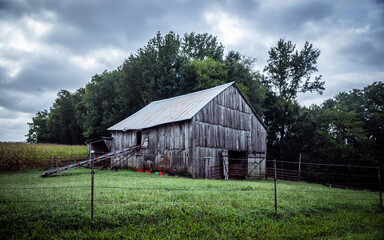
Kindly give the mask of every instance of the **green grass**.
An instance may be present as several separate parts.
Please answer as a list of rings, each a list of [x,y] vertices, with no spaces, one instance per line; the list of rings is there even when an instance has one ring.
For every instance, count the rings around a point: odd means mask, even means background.
[[[278,181],[278,214],[275,216],[273,181],[242,181],[202,180],[163,176],[121,170],[117,172],[97,170],[95,176],[95,198],[94,221],[90,216],[90,169],[76,169],[51,178],[42,178],[38,176],[43,172],[29,171],[14,173],[0,173],[0,239],[119,239],[123,238],[138,239],[356,239],[384,239],[384,211],[379,206],[379,194],[375,192],[367,192],[330,188],[321,185]]]

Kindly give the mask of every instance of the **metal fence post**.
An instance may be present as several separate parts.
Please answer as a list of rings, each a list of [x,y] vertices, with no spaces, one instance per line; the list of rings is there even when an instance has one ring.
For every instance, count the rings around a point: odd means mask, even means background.
[[[92,159],[92,155],[94,152],[94,150],[91,150],[90,156],[91,154],[91,158],[90,160],[92,161],[91,166],[91,170],[92,168],[91,173],[91,218],[93,221],[94,215],[94,161]]]
[[[378,173],[379,187],[380,201],[380,206],[383,207],[382,200],[382,193],[381,180],[380,173],[380,169],[381,168],[377,167]]]
[[[277,191],[276,187],[277,175],[276,164],[276,160],[274,160],[274,186],[275,202],[275,214],[277,214]]]

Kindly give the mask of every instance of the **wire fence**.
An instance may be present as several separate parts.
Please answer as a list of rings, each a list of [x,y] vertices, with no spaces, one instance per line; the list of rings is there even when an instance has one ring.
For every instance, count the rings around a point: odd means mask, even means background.
[[[15,192],[20,191],[25,194],[29,191],[38,192],[41,194],[47,193],[45,199],[36,200],[32,199],[20,199],[4,198],[4,193],[1,202],[4,204],[13,203],[11,204],[28,203],[44,204],[51,203],[88,203],[93,202],[96,204],[187,204],[191,203],[196,204],[204,204],[236,202],[243,202],[256,203],[262,200],[279,203],[286,201],[291,201],[290,198],[296,199],[297,195],[306,194],[316,194],[317,200],[333,201],[334,200],[363,201],[375,203],[379,203],[379,194],[381,197],[381,192],[363,191],[356,197],[352,197],[345,192],[327,189],[328,190],[316,189],[285,189],[287,188],[279,189],[277,185],[269,181],[267,187],[192,187],[187,188],[183,187],[142,187],[122,186],[88,185],[47,186],[36,187],[30,186],[25,187],[21,186],[13,187],[0,187],[0,191],[5,192]],[[157,194],[160,192],[172,192],[181,193],[186,192],[196,194],[196,193],[209,192],[224,194],[232,193],[237,194],[249,194],[249,196],[256,196],[261,194],[263,197],[247,199],[241,199],[231,196],[227,199],[218,199],[214,198],[186,200],[187,199],[178,199],[177,195],[166,199],[151,200],[149,199],[131,199],[111,199],[109,196],[114,194],[116,190],[122,190],[126,192],[149,192],[152,194]],[[76,189],[94,190],[95,196],[93,200],[89,198],[89,192],[83,200],[78,198],[74,199],[70,198],[66,199],[56,199],[55,194],[60,191],[73,191]],[[161,178],[143,174],[140,176],[118,176],[129,178],[153,178],[161,181]],[[100,171],[97,175],[98,179],[109,175]],[[274,177],[274,183],[278,183],[277,174]],[[280,194],[273,196],[276,191]],[[284,180],[282,184],[288,184]],[[81,174],[90,174],[89,173],[79,173]],[[107,197],[103,195],[107,193]],[[265,195],[266,192],[270,195]]]
[[[293,201],[298,201],[306,194],[312,194],[316,196],[307,201],[313,201],[315,205],[317,201],[329,202],[336,201],[364,202],[372,204],[378,204],[382,207],[382,190],[381,168],[377,167],[345,164],[333,164],[284,161],[285,164],[296,166],[296,170],[291,169],[278,168],[277,164],[284,162],[278,160],[265,160],[267,167],[264,172],[256,177],[263,180],[273,179],[273,181],[266,181],[268,187],[242,187],[185,187],[109,186],[98,183],[86,185],[35,186],[1,186],[0,191],[4,194],[0,195],[0,203],[13,206],[5,209],[1,208],[0,213],[25,213],[26,205],[32,204],[32,209],[39,205],[46,205],[38,211],[54,209],[55,204],[80,204],[78,207],[92,211],[92,219],[94,208],[100,205],[110,205],[135,206],[143,204],[147,206],[158,205],[209,205],[241,203],[246,203],[256,207],[261,204],[275,208],[275,213],[278,213],[278,205]],[[362,190],[354,197],[343,191],[305,188],[301,189],[295,188],[291,189],[279,188],[280,183],[286,185],[288,181],[304,181],[310,183],[322,184],[334,188],[340,188]],[[92,178],[102,178],[111,174],[101,171],[94,175],[94,166],[87,166],[93,170],[87,172],[65,173],[61,176],[68,176],[88,174]],[[113,175],[119,178],[131,178],[154,179],[162,181],[158,176],[143,173],[134,175]],[[50,161],[49,167],[59,167],[85,159],[67,159],[58,161]],[[56,194],[63,191],[76,192],[76,188],[84,192],[78,196],[67,196],[69,198],[57,199]],[[121,199],[113,198],[117,191],[131,192],[131,196]],[[43,199],[32,199],[28,198],[29,191],[38,192]],[[159,199],[146,198],[139,194],[143,192],[149,194],[159,194]],[[219,167],[215,169],[219,179],[224,177],[220,173],[223,169]],[[229,158],[230,161],[244,161],[244,158]],[[200,196],[200,200],[195,198],[190,199],[193,194]],[[185,156],[171,156],[175,158],[185,158]],[[175,195],[160,195],[165,192]],[[186,197],[181,194],[185,193],[191,194]],[[37,174],[35,172],[22,174]],[[203,194],[210,191],[210,195]],[[53,204],[52,208],[46,206]],[[170,175],[175,174],[171,170]],[[19,196],[17,192],[23,192]],[[12,197],[17,195],[17,198]]]
[[[281,180],[298,181],[304,181],[310,183],[324,184],[348,188],[372,190],[379,190],[378,173],[382,171],[382,168],[377,167],[356,165],[342,164],[307,163],[297,162],[292,162],[284,161],[285,164],[294,164],[296,170],[292,170],[292,167],[288,168],[277,168],[277,178]],[[49,163],[44,165],[47,169],[61,167],[86,160],[87,159],[59,159],[52,158],[45,160]],[[266,160],[266,167],[265,172],[259,175],[254,175],[255,178],[264,178],[273,177],[274,173],[274,168],[270,166],[275,160]],[[211,178],[218,179],[222,179],[224,178],[222,166],[218,165],[219,166],[211,166]],[[228,170],[236,173],[240,172],[244,176],[248,171],[247,167]],[[167,172],[173,175],[178,175],[189,176],[183,172],[180,172],[175,169],[170,168]],[[244,161],[244,159],[236,159],[232,158],[231,161]],[[276,160],[277,165],[283,161]],[[317,166],[321,166],[321,169],[313,168]],[[182,156],[172,156],[174,159]],[[383,184],[383,179],[381,179],[381,184]],[[85,173],[75,173],[78,174],[87,174]],[[132,177],[139,177],[137,176],[129,176]],[[97,165],[99,168],[101,165]]]

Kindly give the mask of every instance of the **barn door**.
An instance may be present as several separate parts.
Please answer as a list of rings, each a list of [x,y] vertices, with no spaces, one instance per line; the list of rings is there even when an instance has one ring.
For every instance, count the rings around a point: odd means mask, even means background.
[[[229,177],[233,179],[245,179],[247,176],[248,169],[247,158],[247,152],[241,151],[229,151],[228,154],[229,163],[228,172]]]

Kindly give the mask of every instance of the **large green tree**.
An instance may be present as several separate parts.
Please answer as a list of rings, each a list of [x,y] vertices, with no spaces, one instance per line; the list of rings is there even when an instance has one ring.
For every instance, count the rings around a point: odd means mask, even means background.
[[[384,82],[376,82],[368,86],[363,89],[364,95],[364,109],[365,109],[363,117],[364,121],[364,128],[367,135],[366,135],[369,140],[370,152],[372,152],[374,159],[384,165],[384,162],[382,156],[384,156]]]
[[[28,123],[29,127],[29,131],[27,135],[26,134],[27,140],[27,142],[34,143],[46,143],[50,141],[50,134],[47,125],[48,117],[49,115],[47,110],[42,110],[44,111],[38,111],[35,116],[35,117],[32,118],[32,122]]]
[[[256,59],[251,57],[248,57],[238,52],[233,51],[229,51],[225,59],[225,64],[227,72],[226,81],[231,82],[235,81],[238,85],[244,94],[256,111],[262,116],[265,110],[263,107],[263,103],[266,97],[268,90],[262,82],[263,78],[259,71],[254,71]]]
[[[203,60],[207,58],[211,58],[215,61],[222,61],[224,54],[224,48],[222,44],[218,42],[217,37],[211,35],[207,33],[201,34],[197,34],[193,32],[185,35],[182,42],[182,52],[192,59]]]
[[[57,94],[57,98],[48,112],[47,110],[39,111],[29,124],[30,128],[29,132],[26,136],[28,142],[45,142],[65,144],[84,144],[83,130],[75,113],[78,102],[81,101],[83,91],[80,89],[73,94],[66,90],[62,90]]]
[[[163,35],[159,31],[147,44],[135,53],[130,55],[117,70],[95,75],[86,87],[82,103],[77,107],[81,116],[84,135],[88,138],[109,134],[106,130],[108,127],[132,114],[153,101],[167,98],[218,85],[226,82],[225,67],[223,63],[223,46],[217,42],[216,38],[208,34],[185,34],[183,39],[173,32]]]
[[[317,66],[317,60],[320,55],[320,50],[313,48],[312,44],[306,42],[303,49],[299,51],[296,49],[296,45],[291,42],[280,39],[278,42],[276,47],[272,47],[269,52],[269,59],[264,69],[268,75],[267,84],[277,91],[278,96],[285,100],[296,100],[298,92],[316,91],[322,94],[322,91],[325,90],[324,85],[325,81],[321,81],[321,75],[315,77],[313,81],[311,81],[311,75],[318,71]]]
[[[119,73],[118,71],[109,72],[105,71],[101,74],[97,74],[93,76],[91,82],[86,85],[83,96],[80,103],[77,106],[77,114],[81,120],[81,125],[84,130],[83,134],[87,139],[102,136],[107,134],[106,129],[118,120],[118,118],[115,114],[119,112],[118,106],[115,101],[116,97],[115,90],[116,92],[116,83]]]
[[[272,47],[269,52],[269,59],[264,69],[267,75],[267,77],[264,82],[274,93],[269,95],[266,100],[267,104],[273,104],[273,107],[266,112],[266,116],[267,122],[270,122],[273,129],[270,129],[274,134],[269,137],[269,143],[278,142],[279,147],[279,159],[284,160],[284,147],[286,134],[292,124],[292,114],[294,114],[294,109],[297,99],[297,94],[301,92],[303,93],[308,91],[313,92],[319,92],[321,95],[324,88],[324,83],[321,79],[321,75],[314,77],[314,80],[311,80],[311,75],[317,71],[317,60],[320,55],[320,50],[315,48],[310,43],[306,42],[300,51],[296,49],[296,45],[291,42],[280,39],[276,47]],[[275,137],[275,139],[270,138]]]
[[[189,68],[189,78],[193,85],[193,91],[196,91],[209,88],[226,83],[227,71],[225,64],[222,62],[218,62],[211,58],[208,58],[203,60],[195,59],[190,63]]]
[[[229,82],[236,81],[250,102],[262,115],[263,109],[261,105],[268,90],[261,83],[261,75],[254,70],[254,59],[233,51],[224,56],[224,48],[217,38],[209,34],[186,34],[182,37],[172,32],[163,35],[159,32],[148,43],[126,59],[123,64],[111,72],[105,71],[100,74],[95,74],[87,85],[73,94],[63,91],[50,110],[36,116],[33,120],[35,124],[31,129],[30,140],[38,142],[42,141],[66,143],[82,142],[84,138],[92,138],[108,134],[107,128],[137,111],[152,101],[176,96],[211,87]],[[73,140],[73,136],[77,136],[77,140]]]
[[[75,98],[76,94],[72,94],[66,90],[62,90],[58,93],[58,97],[55,102],[51,108],[47,124],[50,135],[50,142],[58,143],[63,144],[84,144],[84,139],[82,135],[82,128],[78,123],[75,114],[75,108],[78,98]],[[77,94],[81,94],[78,91]]]
[[[343,163],[348,164],[357,163],[367,155],[366,142],[367,141],[363,127],[363,122],[356,111],[347,109],[349,108],[341,102],[337,99],[330,99],[324,102],[316,115],[316,121],[317,127],[315,131],[312,151],[311,152],[311,159],[314,161],[318,161],[332,163]]]

